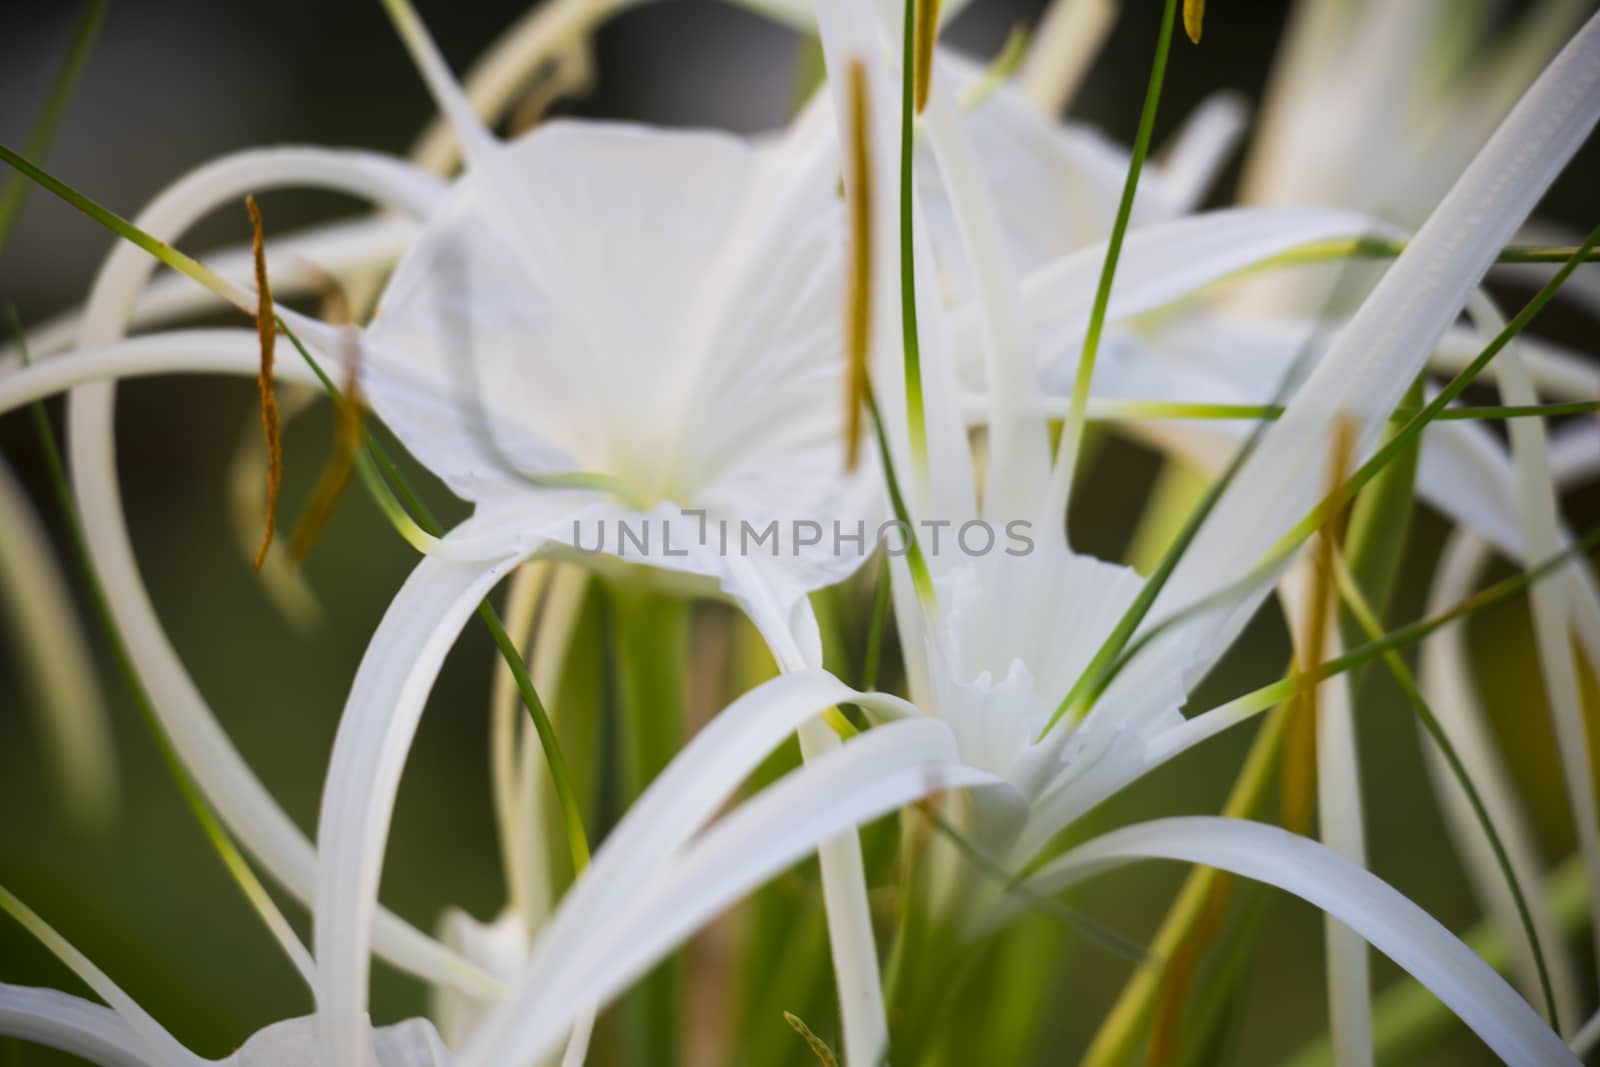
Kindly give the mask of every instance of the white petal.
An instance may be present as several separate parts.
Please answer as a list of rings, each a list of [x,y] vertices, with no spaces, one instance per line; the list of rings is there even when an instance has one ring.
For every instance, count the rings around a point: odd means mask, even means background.
[[[531,937],[530,925],[515,910],[507,909],[493,923],[482,923],[461,909],[452,907],[444,912],[437,933],[441,942],[501,981],[509,983],[514,980],[526,960]],[[470,996],[455,989],[434,987],[430,992],[428,1013],[446,1046],[454,1049],[463,1047],[492,1001],[488,998]]]
[[[279,300],[320,292],[328,275],[345,280],[374,271],[388,271],[418,234],[417,224],[408,218],[383,216],[355,221],[341,221],[274,238],[269,232],[266,254],[272,290]],[[163,269],[136,303],[128,324],[134,328],[161,326],[213,309],[217,298],[187,277]],[[74,348],[82,329],[82,312],[74,311],[50,319],[28,332],[27,339],[31,359],[43,360]],[[253,254],[249,245],[233,246],[206,257],[206,266],[244,290],[253,284]],[[20,353],[12,341],[0,346],[0,377],[21,367]]]
[[[1458,622],[1430,638],[1422,648],[1418,678],[1440,725],[1467,770],[1502,841],[1520,886],[1540,886],[1544,868],[1530,818],[1487,722],[1475,688],[1465,642],[1466,624]],[[1542,996],[1535,958],[1523,932],[1522,919],[1495,854],[1472,805],[1432,739],[1419,723],[1429,780],[1474,893],[1503,931],[1512,949],[1519,986],[1531,1004]],[[1470,594],[1489,559],[1488,543],[1468,531],[1458,530],[1442,551],[1427,605],[1429,615],[1454,606]],[[1525,897],[1548,966],[1561,1020],[1570,1026],[1580,1009],[1575,962],[1545,894],[1534,892]]]
[[[1569,624],[1574,588],[1582,584],[1567,577],[1586,567],[1581,561],[1561,570],[1529,591],[1539,659],[1576,835],[1591,885],[1600,885],[1600,817],[1596,814],[1594,780]],[[1551,558],[1561,544],[1561,519],[1542,418],[1513,419],[1509,428],[1526,556],[1532,561]],[[1538,404],[1538,397],[1514,343],[1504,351],[1495,367],[1503,400],[1512,405]],[[1474,318],[1485,331],[1505,328],[1498,311],[1486,297],[1476,296],[1470,307]],[[1600,898],[1592,903],[1591,927],[1596,946],[1600,948]]]
[[[1368,235],[1380,229],[1374,221],[1352,213],[1298,208],[1294,209],[1233,209],[1216,211],[1150,226],[1128,233],[1118,268],[1119,284],[1113,289],[1107,321],[1113,322],[1167,305],[1247,268],[1307,244]],[[1042,366],[1061,363],[1074,374],[1105,256],[1103,242],[1076,252],[1030,274],[1023,283],[1029,349]],[[975,320],[969,312],[956,318],[959,351],[969,362],[977,350]],[[971,385],[982,379],[969,377]]]
[[[0,984],[0,1034],[50,1047],[82,1058],[101,1067],[169,1067],[174,1062],[141,1050],[139,1036],[118,1014],[107,1008],[56,990]]]
[[[1026,358],[1023,314],[1016,293],[1015,268],[1002,241],[995,197],[946,79],[936,70],[924,120],[976,286],[991,401],[989,448],[983,507],[984,516],[1002,521],[1033,514],[1048,482],[1049,455],[1044,423],[1032,414],[1039,392],[1036,365]]]
[[[317,1003],[325,1034],[325,1064],[359,1067],[365,1055],[362,1033],[366,1013],[369,955],[382,864],[395,797],[415,730],[439,669],[465,621],[487,593],[519,560],[514,555],[493,566],[470,566],[426,556],[395,597],[367,648],[341,717],[322,798],[317,843],[320,856],[314,910],[314,954],[317,964]]]
[[[820,669],[783,674],[742,696],[700,730],[631,807],[597,854],[582,880],[584,889],[570,893],[542,933],[527,978],[551,979],[562,968],[562,962],[600,934],[637,893],[637,889],[704,826],[765,757],[808,720],[842,701],[864,701],[887,715],[920,716],[911,706],[888,696],[863,697]]]
[[[259,341],[254,331],[231,329],[206,329],[168,332],[86,346],[0,377],[0,413],[8,412],[46,397],[82,386],[123,378],[165,374],[225,374],[254,377],[259,368]],[[300,384],[317,384],[314,374],[296,354],[292,359],[278,359],[275,364],[278,380]]]
[[[1600,371],[1585,354],[1532,337],[1526,331],[1518,337],[1518,347],[1538,390],[1552,400],[1591,400],[1600,395]],[[1458,372],[1474,359],[1491,339],[1478,331],[1457,327],[1448,332],[1429,361],[1429,368],[1449,375]],[[1581,269],[1568,285],[1575,284],[1584,273]]]
[[[564,956],[567,968],[526,984],[496,1012],[463,1060],[475,1067],[508,1067],[534,1059],[553,1044],[575,1013],[585,1005],[609,999],[658,958],[741,895],[843,831],[940,789],[990,784],[995,780],[956,764],[948,733],[936,721],[916,718],[874,730],[781,781],[719,822],[684,856],[661,873],[648,895],[636,894],[630,907],[611,916],[612,922],[578,952]],[[574,900],[599,887],[597,882],[574,890]]]
[[[1025,884],[1034,891],[1054,895],[1086,879],[1140,859],[1166,859],[1209,866],[1285,889],[1341,920],[1439,997],[1508,1064],[1529,1066],[1578,1063],[1563,1043],[1503,979],[1436,920],[1379,879],[1321,844],[1265,824],[1211,817],[1177,817],[1135,825],[1092,840],[1048,864]]]
[[[21,674],[30,681],[31,704],[68,812],[88,826],[104,826],[113,818],[119,783],[112,728],[98,681],[97,665],[75,611],[72,594],[50,545],[49,536],[10,465],[0,458],[0,609],[9,620],[14,653],[21,659]]]
[[[788,24],[800,31],[815,31],[818,25],[817,0],[729,0],[736,5],[746,7]],[[941,24],[947,22],[967,6],[970,0],[945,0],[940,7]]]
[[[1251,202],[1331,203],[1372,211],[1393,203],[1397,184],[1421,183],[1435,199],[1470,156],[1432,157],[1412,147],[1420,138],[1412,123],[1421,90],[1418,69],[1426,67],[1428,49],[1435,43],[1446,4],[1440,0],[1413,0],[1407,4],[1364,4],[1361,11],[1324,12],[1324,17],[1343,22],[1342,32],[1324,25],[1316,43],[1304,38],[1296,42],[1295,61],[1310,66],[1304,73],[1284,71],[1278,77],[1301,80],[1296,96],[1276,92],[1269,98],[1263,123],[1268,135],[1260,139],[1247,169],[1244,198]],[[1363,77],[1353,82],[1347,77],[1350,63],[1360,63]]]
[[[320,1054],[318,1020],[314,1015],[275,1023],[257,1032],[233,1055],[220,1062],[220,1067],[299,1067],[316,1063]],[[430,1023],[416,1018],[375,1030],[363,1017],[362,1024],[366,1043],[373,1054],[377,1067],[451,1067],[455,1062]]]
[[[743,310],[715,343],[737,347],[746,373],[781,371],[789,385],[768,374],[755,409],[699,407],[693,413],[707,425],[686,427],[679,397],[695,387],[701,360],[720,355],[705,350],[697,316],[713,295],[705,282],[727,247],[745,236],[733,226],[786,185],[776,161],[728,135],[561,122],[549,124],[496,152],[494,179],[470,174],[455,186],[448,205],[397,269],[369,335],[375,363],[395,363],[429,383],[479,398],[477,408],[456,404],[441,416],[415,415],[380,387],[372,392],[376,408],[412,451],[463,495],[472,500],[511,480],[488,469],[475,433],[462,433],[464,419],[488,418],[488,428],[525,471],[597,470],[633,480],[640,492],[693,493],[712,475],[711,456],[685,455],[683,440],[735,432],[748,419],[773,418],[820,370],[839,363],[836,316],[838,249],[829,223],[838,213],[823,181],[809,195],[814,222],[749,280]]]

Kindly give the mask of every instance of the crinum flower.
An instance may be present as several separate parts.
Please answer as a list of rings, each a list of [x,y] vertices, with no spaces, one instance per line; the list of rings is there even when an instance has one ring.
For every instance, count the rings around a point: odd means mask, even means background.
[[[659,523],[652,563],[738,598],[790,670],[818,662],[821,648],[804,592],[842,577],[864,556],[799,543],[791,532],[812,515],[845,525],[870,512],[877,492],[866,472],[847,478],[840,458],[839,229],[829,144],[803,119],[785,144],[758,150],[721,134],[655,132],[636,127],[557,124],[503,146],[475,122],[411,13],[396,16],[468,148],[468,173],[447,196],[415,170],[371,157],[280,150],[221,161],[168,191],[139,221],[169,241],[211,205],[249,189],[302,181],[369,195],[431,219],[386,290],[381,315],[360,340],[363,389],[381,416],[430,469],[477,506],[471,521],[427,546],[431,556],[390,614],[443,627],[375,641],[370,661],[379,672],[394,654],[421,667],[429,657],[394,646],[453,638],[447,604],[474,604],[509,570],[540,551],[580,555],[585,525]],[[337,1057],[355,1056],[368,938],[403,967],[481,998],[498,987],[482,970],[379,913],[375,932],[370,911],[398,766],[387,763],[405,746],[431,679],[412,675],[400,701],[369,695],[362,672],[341,729],[319,843],[342,861],[323,865],[317,900],[321,1005]],[[138,580],[119,515],[111,454],[109,384],[83,387],[72,400],[75,473],[93,550],[140,669],[179,748],[226,819],[281,880],[303,894],[311,880],[312,852],[236,756],[164,638]],[[244,370],[251,345],[242,331],[154,335],[114,344],[138,296],[142,271],[123,249],[104,270],[83,321],[84,340],[108,344],[15,376],[12,400],[102,375],[182,369]],[[780,518],[780,542],[760,555],[725,555],[700,533],[708,519],[766,528]],[[331,364],[346,349],[346,332],[280,310],[309,348]],[[844,983],[847,1021],[878,1014],[874,983]],[[838,745],[818,722],[801,729],[808,757]],[[852,864],[853,841],[828,838],[823,867]],[[864,893],[829,892],[849,904],[854,937],[866,916]],[[205,280],[243,308],[250,296],[212,273]],[[284,364],[283,377],[308,382],[305,369]]]

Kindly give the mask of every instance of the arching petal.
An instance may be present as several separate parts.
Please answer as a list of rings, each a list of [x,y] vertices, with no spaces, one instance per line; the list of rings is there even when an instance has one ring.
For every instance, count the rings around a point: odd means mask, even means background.
[[[101,1067],[170,1067],[170,1061],[152,1055],[141,1048],[138,1035],[115,1011],[56,990],[0,984],[0,1034],[50,1047],[82,1058]]]
[[[309,899],[314,886],[316,858],[308,840],[265,789],[227,737],[166,636],[141,579],[128,536],[116,477],[113,384],[95,383],[75,388],[68,403],[69,464],[92,558],[133,663],[177,752],[224,822],[275,879],[302,899]],[[415,169],[386,157],[321,149],[270,149],[242,152],[206,164],[166,190],[140,216],[136,223],[159,239],[174,241],[196,218],[247,193],[288,185],[320,185],[420,212],[432,208],[438,189],[433,179],[418,180]],[[154,264],[139,248],[122,243],[109,255],[92,290],[81,341],[91,346],[114,341],[123,331]],[[497,984],[386,911],[378,920],[377,950],[403,968],[428,978],[490,992]],[[45,372],[56,360],[47,360],[35,370]],[[280,368],[299,361],[284,358]]]
[[[418,721],[443,661],[467,618],[492,587],[520,561],[514,554],[491,566],[452,563],[435,556],[425,557],[395,597],[367,648],[341,718],[321,802],[314,916],[314,953],[317,965],[316,997],[323,1033],[323,1062],[331,1067],[361,1067],[367,1054],[365,1038],[369,956],[382,862],[399,781]]]
[[[1556,1035],[1506,982],[1436,920],[1385,883],[1323,845],[1269,825],[1214,817],[1179,817],[1138,824],[1092,840],[1049,863],[1024,884],[1033,892],[1053,895],[1094,876],[1137,860],[1166,859],[1209,866],[1284,889],[1339,919],[1432,991],[1507,1063],[1531,1067],[1579,1062]]]
[[[590,1004],[608,1000],[660,956],[741,895],[847,829],[939,790],[993,784],[996,780],[955,763],[951,738],[941,725],[928,719],[912,719],[876,729],[793,773],[723,819],[653,882],[653,891],[635,900],[578,952],[564,956],[567,966],[558,970],[531,968],[515,994],[492,1013],[463,1059],[474,1067],[507,1067],[534,1059],[558,1040],[574,1015]],[[574,889],[573,906],[599,887],[599,879]]]

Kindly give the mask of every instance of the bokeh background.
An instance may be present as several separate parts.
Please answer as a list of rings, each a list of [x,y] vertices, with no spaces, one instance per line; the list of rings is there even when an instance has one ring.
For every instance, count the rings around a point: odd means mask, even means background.
[[[234,540],[225,511],[226,466],[241,436],[256,424],[251,383],[177,376],[136,382],[119,392],[119,459],[132,537],[161,618],[232,738],[293,817],[311,833],[337,713],[367,638],[415,558],[358,491],[349,494],[307,566],[325,613],[314,630],[294,630],[271,608]],[[65,819],[17,667],[15,634],[0,637],[0,876],[195,1050],[222,1056],[263,1023],[309,1011],[309,998],[194,826],[114,672],[104,637],[90,623],[113,713],[122,777],[115,823],[95,832]],[[375,0],[304,0],[219,4],[204,0],[115,0],[50,159],[51,170],[129,216],[161,188],[207,158],[246,146],[299,141],[404,152],[431,113],[427,96]],[[757,132],[782,124],[790,108],[797,40],[759,17],[711,0],[670,0],[625,14],[598,34],[594,91],[561,112]],[[385,874],[385,902],[426,929],[449,903],[490,918],[503,902],[487,781],[487,697],[493,649],[481,629],[469,626],[442,676],[407,767]],[[1420,773],[1415,723],[1387,679],[1375,676],[1364,689],[1359,712],[1372,860],[1376,870],[1453,928],[1466,928],[1476,914]],[[1320,916],[1281,897],[1270,904],[1228,1059],[1241,1063],[1276,1063],[1325,1029]],[[1538,816],[1542,844],[1553,861],[1572,848],[1524,608],[1520,603],[1477,619],[1471,633],[1503,742]],[[81,300],[110,237],[38,192],[0,256],[0,298],[35,323]],[[1213,1],[1204,48],[1177,48],[1155,142],[1209,92],[1228,87],[1258,99],[1288,7],[1279,0]],[[0,143],[21,145],[71,36],[76,2],[9,0],[0,4]],[[1072,1060],[1131,967],[1090,941],[1058,936],[1060,951],[1030,1057],[1040,1064]],[[1134,133],[1159,3],[1126,0],[1122,17],[1072,110],[1126,143]],[[1095,818],[1104,821],[1218,809],[1250,734],[1239,730],[1157,775]],[[1078,541],[1103,556],[1120,554],[1159,464],[1139,448],[1111,439],[1097,452]],[[1136,940],[1150,935],[1183,871],[1150,865],[1088,887],[1074,906]],[[418,1],[446,56],[461,70],[526,7],[516,0]],[[709,982],[695,988],[697,1021],[714,1031],[739,1012],[772,1031],[759,1060],[736,1048],[733,1063],[808,1062],[778,1015]],[[1270,609],[1206,688],[1219,699],[1280,671],[1288,645]],[[946,39],[977,54],[993,54],[1014,25],[1036,20],[1042,0],[978,0]],[[329,416],[321,409],[290,424],[285,514],[296,514],[329,448]],[[0,451],[19,468],[64,551],[66,541],[27,415],[0,417]],[[0,980],[77,988],[71,976],[11,922],[0,922]],[[1595,222],[1600,152],[1591,144],[1549,199],[1547,214],[1585,230]],[[1414,525],[1407,578],[1392,617],[1415,617],[1445,526],[1425,513]],[[352,211],[356,205],[332,196],[272,194],[262,200],[271,228],[282,230]],[[375,967],[374,1017],[389,1022],[423,1010],[422,987],[382,965]],[[193,252],[249,236],[244,211],[219,213],[184,243]],[[1541,324],[1547,334],[1594,349],[1595,322],[1558,307]],[[1478,1062],[1488,1053],[1458,1029],[1424,1063]],[[802,867],[784,888],[798,918],[816,916],[814,875]],[[826,977],[801,997],[820,1032],[836,1028]],[[0,1063],[63,1064],[66,1058],[0,1041]],[[1567,501],[1578,529],[1600,519],[1600,499],[1589,493]],[[972,983],[963,998],[1006,998],[1007,990]],[[1397,973],[1381,959],[1374,970],[1380,989]],[[304,909],[285,904],[303,930]]]

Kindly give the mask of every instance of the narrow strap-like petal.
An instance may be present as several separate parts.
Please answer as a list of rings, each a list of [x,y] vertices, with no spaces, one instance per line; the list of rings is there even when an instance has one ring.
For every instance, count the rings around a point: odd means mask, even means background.
[[[658,776],[615,828],[574,890],[569,893],[539,938],[520,989],[564,980],[566,962],[609,930],[628,903],[707,823],[762,761],[808,720],[842,701],[864,701],[887,714],[914,715],[914,710],[894,697],[864,697],[821,670],[803,670],[784,674],[747,693],[709,721]]]
[[[535,1060],[558,1040],[577,1012],[587,1005],[608,1000],[670,949],[746,892],[846,830],[939,790],[992,784],[997,780],[958,764],[949,732],[934,720],[919,717],[875,729],[794,772],[723,819],[652,882],[650,893],[638,894],[593,939],[565,957],[559,973],[531,968],[515,995],[492,1012],[463,1058],[472,1067],[507,1067]],[[577,887],[574,897],[597,887]]]
[[[342,221],[299,231],[272,242],[266,250],[273,293],[281,300],[321,291],[329,275],[342,278],[390,269],[417,234],[416,222],[406,218],[385,216],[353,222]],[[137,329],[164,326],[214,307],[216,296],[182,275],[162,273],[147,286],[135,305],[128,324]],[[39,362],[75,348],[82,330],[83,312],[81,308],[44,321],[26,332],[30,357]],[[221,277],[244,289],[253,279],[254,256],[249,244],[226,248],[205,258],[207,265]],[[14,342],[0,343],[0,376],[12,373],[21,365],[20,351]]]
[[[153,1056],[141,1048],[138,1035],[115,1011],[57,990],[0,984],[0,1034],[49,1047],[80,1057],[100,1067],[169,1067],[169,1061]]]
[[[1440,724],[1465,767],[1502,839],[1519,885],[1541,885],[1544,868],[1528,813],[1484,713],[1482,702],[1474,686],[1463,621],[1434,634],[1423,646],[1419,670],[1421,686]],[[1475,897],[1508,935],[1519,986],[1532,1003],[1541,993],[1535,954],[1520,933],[1522,922],[1517,905],[1483,827],[1458,779],[1451,773],[1437,745],[1419,721],[1418,728],[1430,784]],[[1453,606],[1469,596],[1490,558],[1489,543],[1468,530],[1457,530],[1442,550],[1426,607],[1429,615]],[[1531,893],[1525,899],[1549,969],[1557,1006],[1564,1023],[1576,1019],[1581,1010],[1575,964],[1565,936],[1554,917],[1547,894]]]
[[[1529,590],[1538,655],[1576,836],[1591,885],[1600,885],[1600,816],[1596,813],[1593,771],[1569,623],[1572,600],[1582,586],[1568,577],[1585,564],[1576,563]],[[1526,557],[1533,561],[1553,557],[1562,541],[1560,511],[1542,418],[1513,419],[1509,429]],[[1497,372],[1502,398],[1511,405],[1532,405],[1539,401],[1515,344],[1502,353]],[[1505,328],[1498,311],[1486,297],[1478,295],[1470,305],[1473,316],[1486,332]],[[1600,895],[1591,895],[1591,934],[1600,947]]]
[[[144,335],[134,338],[87,346],[0,377],[0,413],[9,412],[34,401],[79,387],[118,379],[165,374],[222,374],[255,376],[259,365],[258,339],[255,331],[234,329],[196,329]],[[277,380],[316,386],[316,379],[303,360],[281,360],[274,364]]]
[[[1025,884],[1030,891],[1053,895],[1099,874],[1138,860],[1165,859],[1210,866],[1282,888],[1341,920],[1433,992],[1501,1058],[1515,1067],[1546,1067],[1557,1064],[1578,1064],[1577,1059],[1523,998],[1440,923],[1381,880],[1318,843],[1265,824],[1211,817],[1177,817],[1134,825],[1090,841],[1046,865]]]
[[[341,717],[322,798],[317,844],[321,859],[317,869],[314,914],[314,953],[317,964],[317,1003],[324,1030],[324,1067],[361,1067],[367,1054],[366,1023],[369,956],[382,862],[399,782],[415,731],[442,662],[476,605],[519,560],[515,555],[489,566],[452,563],[436,556],[424,557],[393,601],[368,646]]]

